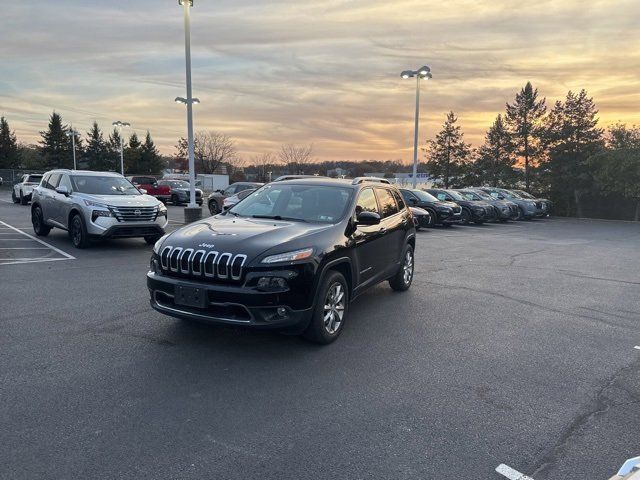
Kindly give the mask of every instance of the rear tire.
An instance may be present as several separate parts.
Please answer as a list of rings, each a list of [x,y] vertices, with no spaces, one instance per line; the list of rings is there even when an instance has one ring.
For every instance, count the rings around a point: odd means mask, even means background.
[[[71,238],[73,244],[75,248],[82,249],[87,248],[90,244],[88,236],[84,222],[79,214],[75,214],[72,218],[70,222],[69,229],[69,234]]]
[[[37,236],[46,236],[51,232],[51,228],[44,223],[44,219],[41,208],[37,205],[32,212],[32,223],[34,231]]]
[[[411,245],[406,245],[404,250],[401,264],[397,273],[389,280],[389,284],[392,289],[396,291],[405,291],[409,289],[412,283],[414,268],[414,252]]]
[[[342,331],[348,313],[349,301],[349,295],[348,286],[344,277],[341,273],[332,270],[328,272],[323,279],[319,289],[316,305],[313,311],[311,320],[309,325],[303,334],[306,339],[319,344],[328,344],[336,340]]]
[[[176,196],[175,194],[171,196],[171,200],[173,205],[175,206],[179,206],[180,204],[177,194]]]

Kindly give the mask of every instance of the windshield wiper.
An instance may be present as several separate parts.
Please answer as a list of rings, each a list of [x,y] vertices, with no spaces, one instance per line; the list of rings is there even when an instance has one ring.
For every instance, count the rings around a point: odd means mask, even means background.
[[[230,214],[236,217],[237,217],[241,216],[237,213],[230,210],[226,210],[224,213],[224,215]]]
[[[299,218],[289,217],[284,217],[280,215],[252,215],[252,218],[263,219],[269,219],[283,221],[296,221],[303,222],[307,223],[307,221],[303,219]]]

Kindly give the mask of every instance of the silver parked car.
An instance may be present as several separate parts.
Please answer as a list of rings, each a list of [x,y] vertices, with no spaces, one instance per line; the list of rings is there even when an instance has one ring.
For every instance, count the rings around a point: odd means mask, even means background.
[[[33,229],[38,236],[46,236],[54,226],[68,231],[74,246],[79,249],[87,247],[91,238],[122,238],[143,237],[148,244],[154,244],[163,234],[168,222],[166,207],[157,199],[136,188],[129,180],[117,173],[69,170],[53,170],[45,174],[39,186],[34,189],[31,208]]]

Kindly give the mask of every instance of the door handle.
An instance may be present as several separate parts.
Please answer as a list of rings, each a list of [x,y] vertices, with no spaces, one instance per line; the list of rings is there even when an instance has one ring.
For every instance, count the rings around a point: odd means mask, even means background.
[[[385,227],[380,227],[379,232],[379,233],[384,234],[388,231],[387,230]]]

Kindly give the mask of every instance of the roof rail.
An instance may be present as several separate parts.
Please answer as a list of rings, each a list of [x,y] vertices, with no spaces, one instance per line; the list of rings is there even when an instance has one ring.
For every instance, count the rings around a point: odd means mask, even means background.
[[[391,184],[391,182],[387,179],[375,177],[357,177],[353,179],[352,184],[353,185],[362,184],[360,183],[369,182]]]

